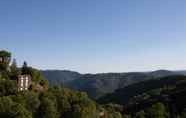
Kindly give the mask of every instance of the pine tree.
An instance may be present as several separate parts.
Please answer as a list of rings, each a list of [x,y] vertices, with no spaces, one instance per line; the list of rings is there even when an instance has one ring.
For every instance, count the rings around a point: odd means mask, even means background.
[[[22,68],[22,74],[30,74],[30,70],[28,66],[26,61],[24,61]]]
[[[12,76],[16,76],[20,74],[21,74],[19,68],[18,69],[16,59],[13,59],[13,61],[10,67],[11,73]]]

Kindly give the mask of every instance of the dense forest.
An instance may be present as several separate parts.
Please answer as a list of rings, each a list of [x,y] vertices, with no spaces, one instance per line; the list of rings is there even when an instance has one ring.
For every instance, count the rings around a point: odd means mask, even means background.
[[[182,117],[185,118],[185,113],[186,103],[185,98],[186,100],[186,76],[176,75],[172,76],[169,76],[161,78],[158,78],[154,80],[150,80],[134,84],[121,89],[116,90],[114,93],[106,95],[98,100],[97,99],[98,102],[103,104],[110,103],[119,104],[125,106],[125,109],[122,111],[126,114],[130,114],[130,116],[134,117],[138,117],[139,114],[141,118],[143,115],[143,118],[173,118],[178,118]],[[161,116],[158,116],[161,114],[157,114],[161,112],[162,112]]]
[[[100,74],[85,74],[83,75],[75,72],[63,71],[63,73],[56,71],[53,73],[54,79],[62,75],[62,84],[52,84],[45,79],[46,75],[52,78],[51,74],[46,74],[50,72],[42,72],[39,70],[32,67],[28,66],[27,61],[23,63],[22,67],[18,67],[15,59],[12,60],[11,53],[6,51],[0,51],[0,118],[186,118],[186,76],[184,76],[184,72],[174,73],[167,71],[161,71],[142,73],[126,73],[118,74],[120,73]],[[30,75],[32,79],[32,82],[28,90],[18,91],[17,81],[13,79],[20,75]],[[96,92],[103,91],[104,94],[100,94],[99,97],[93,97],[94,101],[91,95],[94,95],[96,89],[91,89],[90,83],[95,83],[95,80],[99,86],[95,85],[98,88]],[[76,86],[80,86],[85,89],[79,89],[77,88],[71,89],[70,85]],[[83,92],[77,90],[87,90]],[[114,88],[109,89],[110,86]],[[41,89],[38,89],[38,85]]]

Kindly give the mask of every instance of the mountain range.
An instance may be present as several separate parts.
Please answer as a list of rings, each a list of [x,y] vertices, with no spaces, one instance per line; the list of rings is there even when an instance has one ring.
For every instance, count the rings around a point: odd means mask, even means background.
[[[112,102],[119,104],[126,104],[130,101],[134,102],[135,101],[134,98],[139,98],[139,96],[143,96],[144,98],[144,92],[145,94],[154,95],[159,95],[162,91],[163,90],[172,90],[179,86],[180,88],[180,84],[183,83],[185,84],[186,82],[186,76],[180,75],[174,75],[170,76],[162,77],[154,79],[141,82],[136,83],[123,88],[118,89],[114,92],[110,94],[108,94],[98,100],[99,102],[104,103],[108,103]]]
[[[174,75],[186,75],[186,71],[178,71],[160,70],[148,72],[136,72],[116,73],[109,73],[89,74],[82,74],[77,72],[65,70],[43,70],[42,72],[44,76],[49,82],[49,83],[51,86],[56,85],[62,85],[69,88],[86,92],[91,98],[96,99],[100,98],[110,93],[112,93],[119,89],[121,89],[130,85],[137,83],[142,82],[146,80],[150,80],[163,77]]]

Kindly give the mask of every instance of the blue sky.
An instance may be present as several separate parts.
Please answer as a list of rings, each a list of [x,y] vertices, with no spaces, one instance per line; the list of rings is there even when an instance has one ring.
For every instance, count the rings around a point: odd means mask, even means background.
[[[177,70],[186,69],[186,0],[0,0],[0,49],[5,49],[10,51],[13,53],[13,57],[17,59],[19,66],[25,59],[29,65],[42,69],[66,69],[78,71],[84,73],[115,72],[138,71],[145,71],[161,69],[166,69]]]

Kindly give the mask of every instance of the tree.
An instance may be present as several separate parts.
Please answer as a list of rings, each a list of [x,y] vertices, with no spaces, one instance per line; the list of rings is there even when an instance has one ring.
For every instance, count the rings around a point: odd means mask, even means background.
[[[117,112],[114,112],[112,115],[113,118],[122,118],[122,117],[121,113]]]
[[[93,118],[93,117],[96,112],[96,107],[95,103],[88,98],[86,93],[80,92],[76,92],[68,99],[72,99],[71,100],[70,104],[72,105],[72,118]]]
[[[31,113],[26,110],[21,104],[18,104],[12,101],[13,100],[9,97],[1,97],[0,100],[0,117],[3,118],[32,118]]]
[[[0,77],[2,77],[4,79],[8,79],[9,77],[9,71],[8,70],[11,59],[11,53],[7,51],[3,51],[5,50],[1,51],[0,52]]]
[[[166,108],[164,105],[165,104],[159,103],[155,103],[157,104],[154,104],[150,107],[152,108],[147,109],[147,114],[148,118],[167,118],[169,114],[167,113]]]
[[[30,70],[28,66],[26,61],[23,62],[22,70],[22,74],[30,74]]]
[[[40,81],[43,80],[44,80],[44,76],[42,74],[39,70],[33,68],[29,68],[29,73],[32,77],[33,80],[31,80],[37,83],[41,83],[40,82],[42,83],[41,84],[45,84],[47,87],[47,82],[43,82],[45,81],[42,82]]]
[[[11,60],[11,53],[7,51],[3,50],[1,51],[0,52],[0,60],[1,58],[0,66],[0,70],[3,71],[7,71],[9,65]]]
[[[41,100],[41,103],[38,111],[39,113],[38,112],[39,116],[38,114],[39,117],[37,118],[58,118],[59,116],[57,112],[57,110],[54,104],[54,101],[53,101],[46,97],[45,99],[44,96]]]
[[[28,66],[26,61],[23,62],[23,67],[27,68]]]
[[[136,113],[136,118],[145,118],[145,113],[142,109],[142,111]]]
[[[30,112],[31,112],[33,117],[35,117],[37,115],[37,111],[40,105],[40,102],[38,94],[34,92],[29,91],[25,91],[25,92],[17,94],[14,96],[12,96],[13,101],[22,105]]]
[[[17,68],[17,64],[16,59],[13,59],[13,61],[10,67],[11,72],[11,76],[16,76],[20,74],[21,74],[21,73],[18,67]]]
[[[17,89],[15,81],[7,80],[0,80],[0,96],[6,96],[15,94],[17,91]]]

